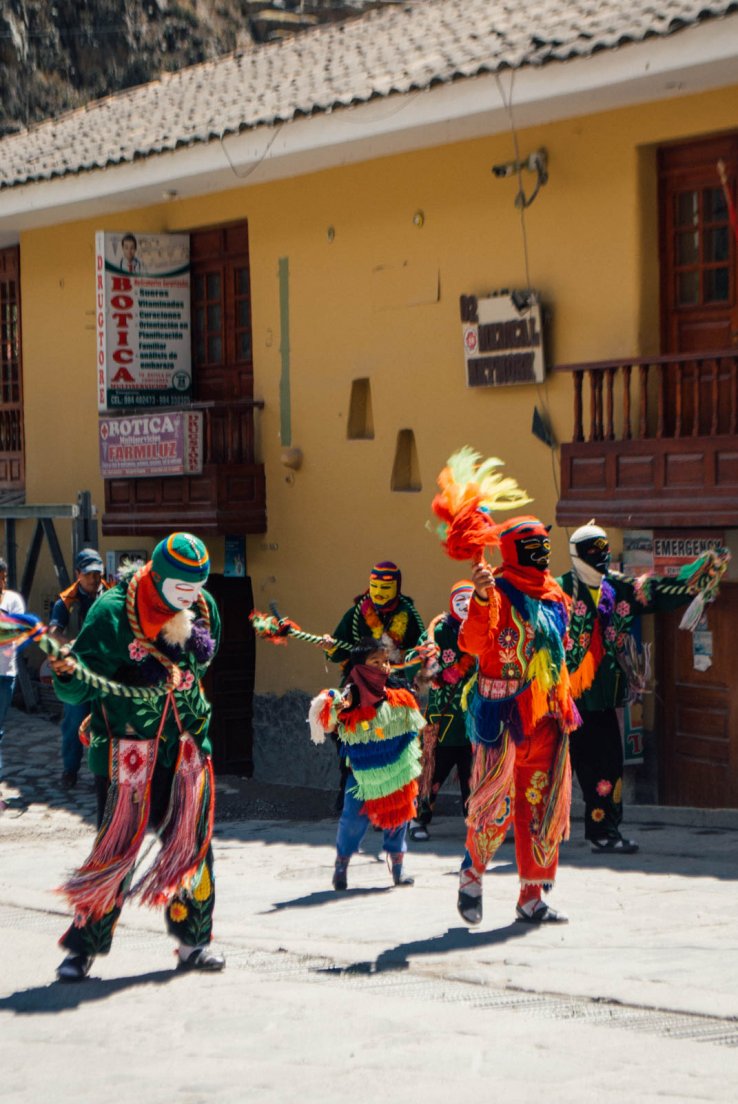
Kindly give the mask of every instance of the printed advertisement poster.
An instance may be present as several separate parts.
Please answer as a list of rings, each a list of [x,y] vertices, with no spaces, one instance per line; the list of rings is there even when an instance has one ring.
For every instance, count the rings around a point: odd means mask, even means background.
[[[245,537],[236,535],[237,536],[225,536],[224,576],[229,577],[244,577],[246,572],[245,565]]]
[[[648,571],[654,571],[654,535],[652,530],[624,530],[623,537],[622,570],[625,575],[640,575]]]
[[[192,395],[189,236],[125,231],[116,233],[100,232],[96,233],[96,312],[98,409],[102,411],[124,408],[153,408],[189,404]]]
[[[198,474],[202,471],[203,457],[203,417],[201,412],[169,410],[160,413],[142,414],[133,412],[129,415],[99,418],[99,449],[101,474],[105,478],[142,478],[158,476],[178,476],[186,474]]]

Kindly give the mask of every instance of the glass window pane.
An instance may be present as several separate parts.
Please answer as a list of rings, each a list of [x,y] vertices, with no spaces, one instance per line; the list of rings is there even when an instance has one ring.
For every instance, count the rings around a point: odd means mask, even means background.
[[[249,293],[249,272],[247,268],[241,268],[236,271],[236,292],[241,295]]]
[[[220,363],[222,359],[222,344],[220,336],[215,335],[208,338],[208,363]]]
[[[220,300],[221,296],[221,282],[220,273],[209,273],[207,276],[207,296],[208,300]]]
[[[699,212],[698,203],[698,195],[697,191],[686,191],[678,194],[676,198],[676,222],[677,226],[684,226],[697,225]]]
[[[208,306],[207,313],[207,328],[210,332],[214,331],[220,332],[222,315],[221,308],[219,304]]]
[[[705,302],[726,302],[729,298],[729,271],[727,267],[706,270],[704,275],[705,293]]]
[[[697,304],[699,300],[699,273],[696,271],[678,273],[677,282],[677,301],[678,305],[690,305]]]
[[[697,263],[699,257],[699,233],[695,232],[682,233],[677,236],[676,262],[680,265]]]
[[[704,259],[706,262],[727,261],[729,257],[729,242],[728,227],[724,226],[711,230],[706,231],[704,235],[705,247],[705,255]]]
[[[204,276],[200,274],[195,277],[194,288],[194,298],[197,300],[203,300],[205,293],[205,281]]]
[[[241,331],[237,336],[237,356],[240,361],[249,360],[251,355],[251,346],[250,335],[246,332]]]
[[[248,327],[250,322],[249,311],[249,301],[246,299],[241,299],[237,301],[237,326],[242,327]]]
[[[703,190],[703,217],[704,221],[723,221],[727,220],[727,208],[722,187],[708,188]]]

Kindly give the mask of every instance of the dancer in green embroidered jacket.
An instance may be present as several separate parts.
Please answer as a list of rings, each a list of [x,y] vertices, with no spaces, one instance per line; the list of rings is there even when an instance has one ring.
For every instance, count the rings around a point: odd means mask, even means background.
[[[638,850],[638,844],[621,836],[623,751],[621,734],[616,709],[628,701],[636,671],[632,666],[634,621],[641,615],[678,609],[697,599],[699,607],[714,597],[725,555],[708,553],[682,568],[676,578],[645,574],[637,579],[609,571],[610,549],[607,533],[592,520],[572,533],[569,547],[573,568],[559,580],[563,589],[572,599],[567,658],[573,692],[583,725],[570,735],[571,760],[585,800],[585,836],[594,850],[629,854]]]
[[[218,646],[221,624],[213,598],[202,589],[210,570],[207,549],[195,536],[177,532],[157,545],[151,561],[109,590],[94,604],[71,650],[51,662],[58,696],[68,703],[90,698],[89,764],[97,782],[99,831],[90,856],[61,890],[74,909],[74,922],[60,941],[68,953],[57,972],[61,981],[80,981],[88,974],[95,956],[109,952],[114,929],[126,896],[137,895],[146,905],[164,906],[168,930],[178,942],[178,964],[182,969],[222,970],[225,959],[210,949],[214,892],[211,840],[214,810],[214,784],[208,730],[211,708],[202,691],[201,680]],[[135,687],[163,686],[159,697],[121,697],[72,677],[78,662],[110,682]],[[133,878],[138,854],[149,822],[157,830],[162,846],[153,865],[135,884]]]

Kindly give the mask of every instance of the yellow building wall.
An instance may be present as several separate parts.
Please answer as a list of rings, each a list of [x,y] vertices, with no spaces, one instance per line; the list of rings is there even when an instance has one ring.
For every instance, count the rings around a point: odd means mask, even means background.
[[[578,118],[520,132],[521,154],[546,146],[551,179],[524,215],[513,205],[518,181],[493,177],[490,166],[515,156],[510,134],[387,158],[266,185],[235,184],[228,192],[25,233],[21,245],[28,502],[74,501],[78,489],[89,489],[101,510],[104,496],[97,458],[94,303],[94,235],[96,230],[184,231],[240,219],[248,219],[252,284],[255,397],[265,401],[258,428],[259,450],[267,472],[268,531],[247,540],[247,563],[257,608],[272,601],[309,631],[331,631],[355,595],[365,588],[372,563],[393,558],[403,570],[405,592],[413,596],[424,620],[445,608],[449,585],[467,573],[467,565],[450,562],[427,527],[437,475],[449,454],[463,443],[500,458],[535,501],[529,510],[552,522],[558,495],[558,456],[530,434],[534,405],[549,415],[557,441],[571,439],[572,397],[569,375],[550,373],[543,385],[471,390],[465,386],[458,296],[531,285],[551,311],[548,351],[550,365],[652,352],[659,347],[655,146],[736,127],[738,86],[724,91]],[[311,690],[332,680],[318,651],[294,642],[287,650],[258,645],[257,690],[281,693],[294,687]],[[303,467],[294,473],[281,464],[279,258],[288,258],[292,443],[304,453]],[[398,431],[410,428],[415,434],[422,484],[420,493],[389,490]],[[364,376],[371,380],[375,439],[346,440],[351,381]],[[566,534],[554,527],[552,568],[559,573],[568,567]],[[101,547],[151,547],[151,540],[101,540]],[[223,540],[210,540],[215,571],[223,568]]]

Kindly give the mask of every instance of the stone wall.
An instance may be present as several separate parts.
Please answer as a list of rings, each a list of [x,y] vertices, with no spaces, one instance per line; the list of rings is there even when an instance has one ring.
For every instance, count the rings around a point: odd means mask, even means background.
[[[255,695],[253,700],[254,778],[259,781],[287,785],[295,785],[326,790],[337,790],[339,779],[336,745],[327,737],[323,745],[317,746],[311,742],[307,720],[310,697],[301,691],[293,691],[281,696],[271,694]]]

